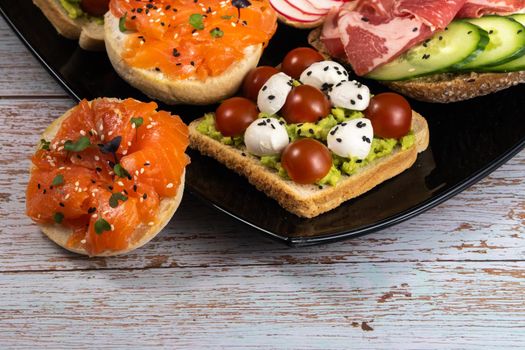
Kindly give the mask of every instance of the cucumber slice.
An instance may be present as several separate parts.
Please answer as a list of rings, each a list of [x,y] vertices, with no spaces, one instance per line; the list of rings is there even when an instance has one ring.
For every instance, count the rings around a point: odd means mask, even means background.
[[[525,54],[523,56],[503,64],[495,66],[491,66],[486,69],[494,72],[509,72],[525,70]],[[521,24],[525,26],[525,14],[517,14],[509,16],[509,17],[515,20]]]
[[[490,40],[484,51],[472,61],[459,68],[462,70],[467,70],[471,71],[479,68],[498,65],[517,59],[525,54],[525,27],[515,20],[505,17],[492,15],[474,19],[468,19],[469,22],[477,25],[488,32]]]
[[[453,66],[459,65],[473,60],[481,53],[488,42],[488,34],[477,26],[465,21],[453,21],[445,30],[438,32],[421,44],[412,48],[394,60],[386,64],[379,67],[367,75],[368,78],[385,81],[402,80],[433,73],[444,71]]]

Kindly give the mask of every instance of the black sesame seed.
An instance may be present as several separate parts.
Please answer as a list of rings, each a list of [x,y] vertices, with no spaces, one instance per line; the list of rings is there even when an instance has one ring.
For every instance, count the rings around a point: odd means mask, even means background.
[[[169,10],[171,7],[171,5],[166,5],[165,8],[165,10]]]
[[[132,17],[131,15],[131,20],[135,20],[136,18],[136,17],[134,14]]]
[[[96,207],[91,207],[89,208],[88,209],[88,214],[91,214],[95,212],[96,211]]]
[[[337,87],[338,87],[342,85],[342,82],[340,82],[335,85]]]
[[[193,66],[195,66],[195,62],[193,61],[192,61],[189,63]]]
[[[46,194],[47,190],[45,188],[43,191],[43,194]]]
[[[339,127],[337,125],[337,127],[330,132],[330,133],[332,136],[335,135],[335,134],[337,131]]]
[[[336,141],[340,143],[342,142],[342,139],[340,138],[336,138]]]
[[[360,159],[356,160],[356,163],[362,163],[362,161],[363,160]]]
[[[309,71],[305,74],[308,76],[310,76],[312,73],[312,71]]]
[[[302,127],[303,125],[303,123],[299,123],[298,125],[297,123],[297,127]]]
[[[357,97],[359,100],[362,100],[363,98],[361,94],[358,94]]]
[[[371,143],[371,141],[368,137],[364,136],[363,135],[362,140],[367,143]]]
[[[351,99],[350,102],[353,106],[354,105],[356,104],[355,100]]]
[[[523,30],[521,29],[517,31],[517,35],[518,34],[522,33]]]
[[[261,122],[256,124],[259,126],[265,126],[266,124],[266,122],[264,121]]]
[[[492,34],[495,32],[493,30],[489,30],[488,34]]]
[[[100,172],[103,170],[99,167],[96,167],[95,171],[96,169],[96,172]]]
[[[113,186],[109,185],[111,186],[108,186],[108,188],[111,192],[113,190]]]
[[[137,190],[137,186],[135,183],[133,186],[133,191],[136,192]]]
[[[276,129],[276,127],[272,124],[270,122],[270,126],[274,129]]]
[[[444,37],[440,36],[438,38],[440,41],[444,39],[442,38]]]
[[[302,131],[302,129],[299,129],[297,132],[298,135],[301,135]]]
[[[244,158],[246,155],[246,153],[242,152],[241,154]]]
[[[178,57],[180,56],[180,52],[178,52],[178,51],[175,47],[172,52],[172,53],[174,57]]]
[[[314,134],[314,130],[311,128],[310,127],[309,132],[310,134]]]
[[[266,85],[262,87],[262,91],[264,91],[268,88],[267,87]]]
[[[145,201],[146,200],[148,196],[147,197],[147,193],[144,193],[142,197]]]
[[[341,126],[346,126],[347,124],[348,123],[345,122],[341,123]]]
[[[365,17],[363,17],[360,19],[364,22],[369,22],[369,19]]]
[[[137,13],[142,13],[143,9],[141,8],[139,8],[135,11],[137,11]]]
[[[41,189],[41,185],[39,184],[37,184],[37,188],[40,189]]]
[[[155,71],[159,72],[162,70],[158,67],[155,67]]]
[[[281,125],[284,125],[285,124],[284,121],[280,120],[282,121],[279,121],[280,126]]]
[[[64,207],[65,207],[65,204],[61,202],[60,201],[59,206]]]
[[[273,95],[269,95],[268,98],[270,100],[272,100],[276,97]]]
[[[328,71],[329,67],[330,66],[327,66],[323,68],[324,71]]]
[[[97,183],[95,182],[97,181],[92,179],[91,182],[93,184]]]

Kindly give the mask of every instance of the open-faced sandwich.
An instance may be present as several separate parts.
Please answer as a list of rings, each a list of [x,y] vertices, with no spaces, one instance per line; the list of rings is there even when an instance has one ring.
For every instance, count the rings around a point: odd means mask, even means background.
[[[69,39],[78,40],[81,48],[88,50],[104,50],[104,37],[103,16],[108,10],[110,0],[33,0],[34,4],[39,7],[58,32],[61,35]]]
[[[237,90],[247,72],[256,66],[264,48],[276,30],[276,14],[266,0],[210,0],[194,1],[172,0],[157,1],[113,0],[110,5],[110,10],[105,17],[105,32],[107,53],[115,70],[123,79],[149,96],[170,104],[182,103],[191,104],[210,104],[230,96]]]
[[[410,167],[415,162],[418,153],[426,149],[429,141],[429,131],[425,119],[412,110],[408,102],[400,95],[393,93],[385,93],[372,96],[366,86],[356,81],[348,81],[348,73],[338,62],[326,61],[313,49],[299,48],[288,53],[281,66],[281,72],[272,67],[259,67],[248,74],[243,84],[244,97],[235,97],[225,100],[214,113],[209,113],[190,124],[190,146],[214,158],[245,177],[260,190],[276,200],[287,210],[301,217],[313,217],[337,207],[343,202],[361,194]]]
[[[435,0],[425,1],[423,6],[420,2],[407,0],[385,0],[373,1],[357,0],[348,2],[342,7],[331,12],[321,29],[314,30],[310,35],[310,43],[324,53],[351,66],[357,75],[380,81],[391,88],[413,98],[425,101],[446,103],[467,99],[497,91],[525,81],[525,14],[517,14],[525,11],[525,0]]]
[[[90,101],[82,100],[79,104],[54,121],[43,133],[40,145],[32,158],[31,176],[27,187],[26,198],[27,213],[51,240],[71,251],[92,256],[106,256],[126,253],[147,243],[168,223],[181,201],[184,185],[185,166],[190,162],[185,152],[188,142],[188,128],[178,117],[163,111],[157,111],[155,102],[144,103],[131,99],[121,100],[101,98]]]

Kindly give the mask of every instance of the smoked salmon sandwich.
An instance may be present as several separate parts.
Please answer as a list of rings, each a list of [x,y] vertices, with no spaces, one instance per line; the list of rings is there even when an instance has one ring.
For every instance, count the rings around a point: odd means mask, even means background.
[[[108,256],[126,253],[143,245],[156,236],[169,221],[178,207],[182,197],[184,186],[185,168],[190,158],[184,153],[189,143],[187,127],[180,118],[164,111],[158,111],[155,102],[145,103],[132,99],[121,100],[102,98],[90,101],[84,100],[57,119],[44,131],[38,148],[32,157],[31,174],[26,193],[26,208],[28,216],[37,223],[45,234],[57,244],[73,252],[93,256]]]
[[[127,0],[111,0],[110,10],[105,16],[105,29],[106,49],[111,62],[117,72],[123,79],[149,96],[169,104],[211,104],[230,96],[237,91],[245,75],[257,65],[263,50],[276,30],[277,15],[266,0],[161,0],[149,1]]]

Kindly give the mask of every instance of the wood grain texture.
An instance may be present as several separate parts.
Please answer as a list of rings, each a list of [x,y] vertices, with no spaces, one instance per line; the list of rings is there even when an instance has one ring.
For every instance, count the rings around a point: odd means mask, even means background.
[[[266,237],[186,194],[181,207],[166,229],[154,241],[127,256],[108,259],[89,259],[66,252],[47,240],[24,214],[24,193],[28,178],[29,158],[42,130],[73,104],[0,19],[0,190],[0,348],[149,348],[156,346],[167,348],[316,349],[438,349],[522,348],[525,335],[525,305],[522,300],[525,279],[525,150],[484,180],[441,205],[400,225],[360,238],[320,246],[291,249]]]
[[[49,75],[39,64],[29,51],[27,50],[4,20],[0,17],[0,72],[0,96],[5,97],[7,96],[12,97],[32,95],[47,96],[67,96],[64,91]]]
[[[90,348],[113,348],[162,346],[168,348],[204,349],[277,349],[477,349],[481,348],[522,349],[525,323],[525,306],[520,296],[525,276],[525,263],[473,263],[437,262],[432,263],[380,263],[317,265],[255,266],[211,268],[155,269],[133,271],[105,270],[34,273],[5,273],[0,275],[0,300],[4,300],[0,307],[0,343],[7,347],[38,344],[42,347],[80,348],[88,342]]]

